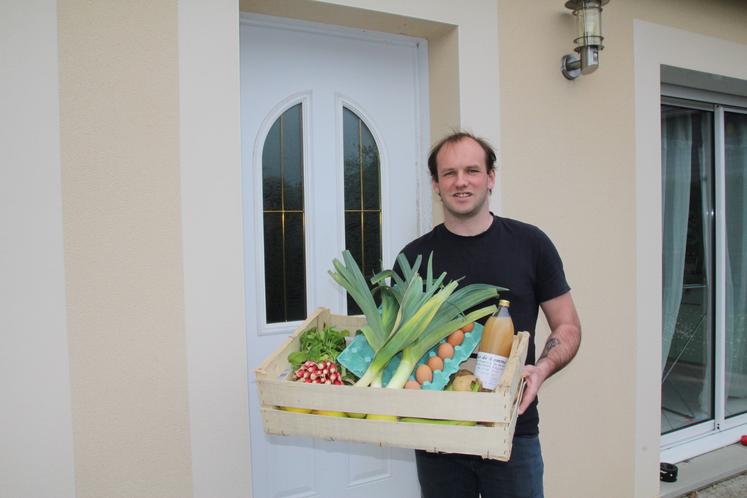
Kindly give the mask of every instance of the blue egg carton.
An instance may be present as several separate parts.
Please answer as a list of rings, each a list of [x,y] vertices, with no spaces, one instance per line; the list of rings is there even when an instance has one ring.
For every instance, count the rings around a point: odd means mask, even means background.
[[[462,362],[469,358],[472,353],[478,346],[483,332],[483,326],[476,322],[472,331],[465,333],[463,342],[455,348],[454,355],[444,361],[444,368],[433,372],[433,380],[420,385],[422,389],[437,390],[443,390],[452,375],[457,372]],[[362,377],[374,357],[374,352],[363,335],[359,333],[337,357],[339,363],[358,377]],[[383,371],[382,378],[383,385],[386,386],[393,375],[401,360],[401,353],[398,353],[387,365]],[[428,361],[430,357],[435,356],[440,345],[447,340],[443,339],[417,361],[410,379],[415,379],[414,372],[418,366]]]

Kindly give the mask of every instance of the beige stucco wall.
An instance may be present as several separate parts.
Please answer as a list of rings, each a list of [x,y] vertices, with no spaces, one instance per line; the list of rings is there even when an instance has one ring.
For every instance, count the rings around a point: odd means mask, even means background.
[[[114,3],[65,0],[58,2],[60,79],[60,127],[66,282],[77,497],[124,496],[191,496],[191,474],[181,252],[180,201],[177,13],[175,1]]]
[[[502,149],[500,159],[504,180],[504,213],[538,225],[548,233],[560,251],[582,322],[583,340],[579,354],[570,367],[549,380],[541,390],[540,417],[548,496],[632,496],[635,482],[633,437],[635,430],[635,336],[632,332],[635,313],[635,208],[632,22],[629,6],[624,2],[610,2],[602,17],[606,42],[598,72],[569,82],[560,74],[560,56],[573,50],[574,19],[562,3],[502,1],[500,12]],[[531,36],[517,19],[531,19]],[[654,496],[656,483],[649,476],[648,496]]]
[[[28,218],[30,223],[60,235],[42,240],[15,238],[14,265],[37,264],[40,256],[29,250],[49,240],[47,257],[60,259],[46,296],[55,330],[18,315],[32,329],[47,334],[42,340],[17,327],[12,351],[54,366],[59,417],[58,440],[38,432],[38,453],[48,444],[62,463],[56,481],[75,488],[76,496],[208,496],[219,488],[221,496],[248,496],[249,482],[242,302],[238,142],[237,83],[237,3],[182,1],[112,3],[62,0],[27,4],[26,15],[43,8],[41,20],[57,18],[58,39],[49,38],[41,62],[57,56],[60,80],[39,78],[39,66],[19,72],[40,83],[51,100],[39,116],[53,127],[41,135],[19,126],[2,128],[12,137],[24,135],[23,144],[61,153],[29,162],[50,163],[46,186],[61,195],[40,197],[33,169],[17,175],[18,199],[27,191],[30,207],[45,206],[45,218]],[[747,10],[737,1],[710,2],[706,10],[698,0],[613,0],[605,9],[604,28],[607,39],[598,72],[570,83],[561,77],[559,57],[571,50],[574,26],[562,2],[479,1],[469,8],[451,1],[344,0],[328,2],[298,0],[294,2],[243,1],[244,9],[427,37],[429,41],[431,132],[435,138],[454,126],[464,126],[491,139],[498,147],[502,183],[493,200],[495,210],[544,227],[560,249],[585,328],[582,350],[572,366],[548,382],[542,392],[541,416],[548,496],[655,496],[658,488],[658,405],[643,406],[634,387],[649,378],[658,383],[657,366],[637,364],[637,351],[648,346],[636,331],[636,166],[633,22],[636,18],[746,44]],[[34,409],[5,413],[5,429],[23,428]],[[19,472],[2,476],[25,496],[36,496]],[[49,31],[44,23],[29,31],[7,25],[19,40]],[[25,122],[27,111],[16,105],[2,120]],[[2,377],[30,379],[19,362]],[[38,343],[65,344],[69,346],[39,356]],[[44,391],[48,384],[39,377],[23,389]],[[31,294],[23,301],[21,309],[37,309],[38,299]],[[57,96],[59,100],[59,134],[55,128]],[[31,442],[17,438],[19,448]]]

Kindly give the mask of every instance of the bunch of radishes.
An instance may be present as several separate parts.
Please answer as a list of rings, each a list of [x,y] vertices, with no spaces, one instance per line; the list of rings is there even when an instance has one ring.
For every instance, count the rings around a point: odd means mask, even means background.
[[[294,380],[299,382],[325,384],[342,385],[342,377],[338,367],[334,361],[327,361],[315,362],[310,360],[303,363],[294,373]]]

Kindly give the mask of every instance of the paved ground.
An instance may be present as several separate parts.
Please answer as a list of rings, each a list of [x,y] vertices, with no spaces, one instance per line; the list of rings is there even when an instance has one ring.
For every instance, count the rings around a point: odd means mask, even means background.
[[[688,498],[747,498],[747,472],[727,480],[708,487],[702,490],[685,495]]]

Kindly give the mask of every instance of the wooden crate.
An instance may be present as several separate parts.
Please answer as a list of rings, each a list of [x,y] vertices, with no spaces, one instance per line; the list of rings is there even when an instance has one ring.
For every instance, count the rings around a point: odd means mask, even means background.
[[[308,436],[329,440],[349,441],[408,448],[479,455],[485,458],[505,461],[509,459],[519,403],[524,383],[521,375],[526,356],[529,334],[521,331],[514,339],[514,345],[500,384],[495,392],[468,392],[413,390],[310,384],[290,381],[291,368],[287,360],[288,353],[298,350],[300,334],[311,328],[331,325],[354,332],[365,324],[365,318],[335,315],[325,308],[319,308],[302,323],[281,347],[255,370],[265,433],[277,435]],[[473,426],[385,421],[292,412],[279,409],[280,406],[345,412],[481,422]]]

